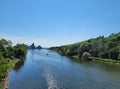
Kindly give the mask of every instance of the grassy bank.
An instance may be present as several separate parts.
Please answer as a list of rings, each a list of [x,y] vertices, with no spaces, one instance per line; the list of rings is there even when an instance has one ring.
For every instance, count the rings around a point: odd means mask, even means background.
[[[8,61],[10,62],[8,63],[9,67],[6,72],[5,74],[7,74],[2,78],[0,80],[0,89],[7,89],[8,87],[8,75],[9,73],[14,67],[17,62],[22,61],[19,59],[13,59]]]
[[[120,65],[120,60],[116,60],[104,58],[96,57],[89,57],[90,62],[91,61],[95,61],[109,64]],[[69,55],[64,55],[60,52],[57,51],[59,50],[54,50],[52,51],[56,51],[58,54],[69,57],[69,58],[73,58],[75,60],[79,60],[84,61],[84,59],[78,55],[68,56]]]
[[[7,87],[8,83],[8,81],[7,77],[9,72],[14,66],[16,63],[16,62],[21,61],[23,60],[27,52],[27,46],[24,44],[18,44],[14,46],[13,46],[11,41],[10,40],[0,39],[0,80],[1,84],[0,82],[0,88],[3,89],[7,89],[8,85]]]
[[[96,61],[106,63],[111,64],[120,65],[120,60],[116,60],[103,58],[93,57],[91,57],[92,61]]]
[[[97,61],[97,62],[107,63],[108,64],[120,65],[120,60],[106,59],[106,58],[99,58],[99,57],[89,57],[89,59],[90,61]],[[76,59],[76,60],[84,60],[85,59],[79,58],[79,56],[78,55],[75,55],[71,57],[70,58]],[[69,57],[69,56],[68,56]]]

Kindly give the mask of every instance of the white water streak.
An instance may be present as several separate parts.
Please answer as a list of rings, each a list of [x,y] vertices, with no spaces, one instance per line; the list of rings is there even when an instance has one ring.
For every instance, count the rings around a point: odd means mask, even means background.
[[[59,89],[57,83],[58,85],[56,78],[55,77],[55,73],[54,72],[50,67],[46,66],[44,72],[44,76],[48,84],[48,89]]]

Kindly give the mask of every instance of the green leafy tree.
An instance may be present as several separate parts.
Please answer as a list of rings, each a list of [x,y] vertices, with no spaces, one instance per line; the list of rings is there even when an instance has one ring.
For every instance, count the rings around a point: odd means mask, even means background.
[[[15,47],[15,57],[18,58],[24,58],[25,54],[26,56],[27,50],[27,46],[24,44],[17,44]]]
[[[118,58],[120,61],[120,55],[119,53]]]
[[[10,60],[15,58],[22,59],[24,58],[27,52],[27,46],[24,44],[17,44],[16,46],[12,46],[12,43],[9,39],[8,41],[4,39],[0,39],[0,79],[3,78],[7,75],[7,71],[10,67]]]
[[[106,58],[112,59],[115,60],[119,59],[120,49],[120,32],[116,34],[112,34],[108,37],[104,38],[104,36],[98,36],[100,37],[90,39],[86,41],[75,43],[76,44],[67,45],[59,47],[52,47],[51,49],[56,51],[61,54],[64,55],[71,56],[69,57],[80,55],[80,57],[82,57],[84,52],[87,52],[91,54],[91,56],[95,57]]]

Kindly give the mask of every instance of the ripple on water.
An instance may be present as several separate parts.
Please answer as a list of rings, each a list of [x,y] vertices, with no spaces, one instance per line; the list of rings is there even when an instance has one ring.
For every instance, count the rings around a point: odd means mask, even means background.
[[[49,66],[45,66],[44,73],[43,74],[46,80],[48,85],[48,89],[60,89],[58,86],[58,80],[57,82],[56,78],[57,80],[56,75],[53,69]]]

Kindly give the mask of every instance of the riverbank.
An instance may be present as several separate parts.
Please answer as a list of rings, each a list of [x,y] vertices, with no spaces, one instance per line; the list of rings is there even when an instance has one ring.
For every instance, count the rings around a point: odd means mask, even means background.
[[[116,60],[104,58],[96,57],[91,57],[90,56],[89,61],[93,61],[105,63],[109,64],[120,65],[120,60]],[[80,59],[79,55],[70,56],[64,55],[60,52],[55,50],[52,50],[63,56],[68,56],[66,57],[72,58],[76,60],[85,60],[81,58]],[[51,50],[51,49],[50,48],[50,50]]]
[[[120,65],[120,60],[113,60],[113,59],[99,58],[99,57],[91,57],[89,58],[90,61],[96,61],[96,62],[107,63],[108,64]],[[73,56],[69,58],[73,58],[73,59],[80,60],[81,59],[81,60],[84,60],[85,59],[79,58],[79,56],[76,55],[76,56]],[[69,57],[69,56],[68,56]]]
[[[105,63],[109,64],[120,65],[120,60],[115,60],[102,58],[95,57],[91,57],[92,61],[102,62]]]
[[[28,55],[27,53],[26,58],[23,64],[19,66],[19,64],[16,64],[15,69],[10,72],[8,78],[10,79],[9,82],[9,89],[55,89],[53,88],[60,89],[120,89],[120,84],[119,80],[120,76],[120,66],[105,64],[107,63],[102,63],[91,61],[80,61],[80,59],[79,58],[77,62],[77,59],[70,58],[59,55],[55,52],[49,50],[43,49],[45,50],[28,50]],[[45,55],[48,54],[50,55]]]
[[[19,59],[13,59],[12,61],[11,59],[9,65],[10,63],[10,67],[7,71],[7,76],[6,77],[1,79],[0,89],[8,89],[8,75],[11,70],[16,66],[14,65],[20,61],[22,60]]]

